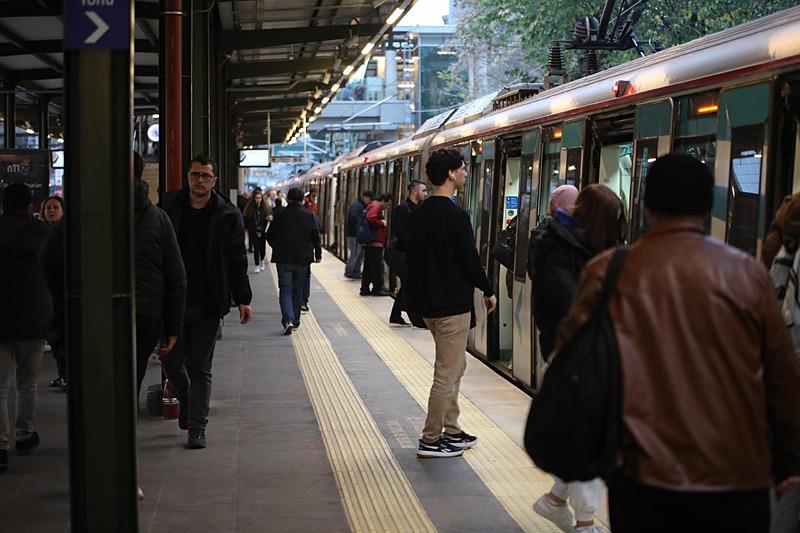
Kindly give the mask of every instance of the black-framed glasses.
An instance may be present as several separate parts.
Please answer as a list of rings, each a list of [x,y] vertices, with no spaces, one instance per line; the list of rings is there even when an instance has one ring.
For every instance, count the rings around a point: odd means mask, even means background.
[[[198,171],[193,171],[189,173],[190,177],[197,180],[208,181],[212,180],[216,177],[213,174],[197,172]]]

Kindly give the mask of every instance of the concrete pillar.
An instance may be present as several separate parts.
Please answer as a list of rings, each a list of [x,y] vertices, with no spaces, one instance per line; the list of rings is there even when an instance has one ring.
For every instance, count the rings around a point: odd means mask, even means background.
[[[385,50],[385,85],[386,91],[385,96],[388,97],[396,95],[397,91],[397,53],[393,50]]]

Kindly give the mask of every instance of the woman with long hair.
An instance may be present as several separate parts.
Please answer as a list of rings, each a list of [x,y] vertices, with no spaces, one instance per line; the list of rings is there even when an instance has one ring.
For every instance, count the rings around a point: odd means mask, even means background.
[[[258,273],[265,269],[264,263],[266,248],[266,240],[265,238],[267,225],[272,217],[272,210],[267,205],[264,199],[263,193],[260,189],[256,189],[251,196],[245,208],[244,215],[245,222],[248,229],[250,242],[253,244],[255,266],[254,273]]]
[[[620,244],[624,239],[626,224],[624,205],[614,192],[604,185],[592,184],[579,193],[573,207],[557,208],[552,220],[538,239],[534,253],[533,278],[534,313],[539,331],[542,352],[549,360],[555,347],[556,328],[570,308],[583,267],[592,257],[609,248]],[[594,516],[602,501],[604,483],[599,479],[583,482],[566,483],[557,478],[550,492],[540,497],[534,504],[534,511],[555,523],[561,530],[582,533],[597,533],[601,531],[594,523]],[[567,506],[568,501],[575,514]]]

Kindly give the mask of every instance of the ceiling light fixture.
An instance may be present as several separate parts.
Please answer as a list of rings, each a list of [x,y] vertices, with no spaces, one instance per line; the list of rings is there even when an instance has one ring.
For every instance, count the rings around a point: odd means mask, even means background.
[[[403,13],[403,9],[399,7],[398,6],[391,14],[388,18],[387,17],[386,23],[390,25],[394,24],[402,15]]]

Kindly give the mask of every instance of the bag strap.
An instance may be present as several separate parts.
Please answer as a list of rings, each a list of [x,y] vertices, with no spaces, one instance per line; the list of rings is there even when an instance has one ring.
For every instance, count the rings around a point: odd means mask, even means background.
[[[621,246],[616,248],[611,260],[602,286],[598,305],[602,305],[607,302],[616,285],[625,258],[629,250],[627,247]]]

